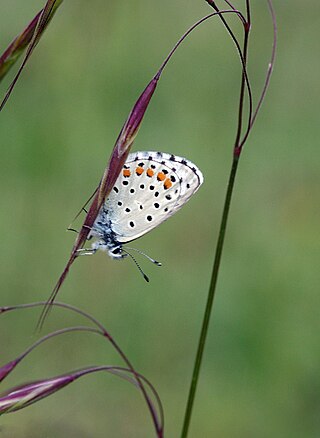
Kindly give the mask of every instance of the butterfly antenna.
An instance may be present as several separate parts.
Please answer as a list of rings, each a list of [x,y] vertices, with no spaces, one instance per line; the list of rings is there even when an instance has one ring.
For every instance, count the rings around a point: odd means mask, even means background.
[[[149,256],[140,250],[135,248],[130,247],[126,247],[126,249],[132,250],[137,252],[145,257],[153,263],[157,265],[158,266],[162,266],[161,262],[159,262]]]
[[[149,280],[148,276],[144,273],[142,269],[134,257],[134,256],[124,249],[122,247],[122,251],[130,257],[136,265],[138,269],[146,281],[149,282]]]

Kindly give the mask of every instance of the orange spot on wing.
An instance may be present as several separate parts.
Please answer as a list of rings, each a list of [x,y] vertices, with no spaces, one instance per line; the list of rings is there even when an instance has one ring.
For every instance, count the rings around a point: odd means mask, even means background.
[[[164,182],[164,188],[166,189],[170,189],[168,188],[172,187],[172,183],[170,179],[168,177]]]
[[[164,181],[165,179],[166,178],[164,173],[163,172],[159,172],[157,175],[157,179],[160,181]]]
[[[137,167],[135,172],[136,172],[137,175],[141,175],[144,171],[145,170],[141,167]]]
[[[148,177],[152,177],[154,175],[154,171],[152,169],[148,168],[147,171],[147,175]]]
[[[130,177],[131,173],[129,169],[124,169],[123,172],[123,176],[126,177]]]

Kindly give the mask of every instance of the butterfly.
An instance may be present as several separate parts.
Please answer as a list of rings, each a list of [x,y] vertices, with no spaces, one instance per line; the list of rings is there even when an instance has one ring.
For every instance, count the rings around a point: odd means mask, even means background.
[[[166,153],[149,151],[130,153],[110,194],[102,206],[90,231],[88,238],[96,238],[91,249],[82,248],[78,254],[90,255],[99,250],[105,250],[112,258],[121,259],[129,255],[135,260],[122,246],[132,241],[147,233],[165,221],[179,210],[199,188],[203,182],[203,176],[200,170],[190,161],[184,158]],[[147,278],[136,262],[136,264],[148,282]],[[160,266],[161,264],[147,256],[151,260]]]

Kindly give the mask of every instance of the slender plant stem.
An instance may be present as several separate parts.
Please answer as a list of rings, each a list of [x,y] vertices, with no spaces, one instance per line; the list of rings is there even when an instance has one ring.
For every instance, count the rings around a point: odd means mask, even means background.
[[[211,280],[202,326],[194,367],[188,398],[185,414],[181,438],[187,438],[192,411],[201,365],[208,329],[217,282],[221,258],[223,248],[226,229],[230,206],[239,160],[239,156],[235,155],[234,156],[228,184],[221,223],[220,227],[213,268]]]
[[[219,271],[225,236],[234,185],[236,175],[239,161],[242,149],[239,145],[242,129],[244,97],[247,81],[246,69],[249,35],[251,22],[250,21],[250,0],[246,1],[247,20],[244,26],[243,61],[243,69],[240,90],[238,117],[238,124],[234,147],[233,159],[225,199],[222,216],[216,248],[212,273],[210,285],[202,325],[194,366],[189,392],[182,431],[181,438],[186,438],[188,433],[193,407],[202,361],[208,330]],[[252,106],[250,104],[249,125],[250,126]],[[217,10],[215,3],[211,1],[210,4]]]
[[[240,45],[232,29],[229,25],[224,16],[221,12],[213,0],[206,0],[207,3],[218,13],[221,20],[233,41],[237,49],[241,62],[242,66],[243,74],[245,78],[245,83],[248,94],[249,105],[248,116],[248,126],[247,131],[251,130],[250,129],[250,124],[252,116],[253,108],[253,99],[252,94],[251,87],[246,66],[246,59],[244,59]],[[245,34],[249,32],[250,25],[242,15],[241,16]],[[227,1],[226,2],[235,12],[239,12],[233,7],[233,5]],[[235,142],[238,144],[238,141]]]
[[[235,145],[234,150],[239,156],[242,150],[242,146],[239,147],[240,139],[242,130],[243,114],[244,102],[246,82],[246,77],[245,73],[247,65],[248,46],[249,40],[249,34],[251,25],[250,16],[250,4],[249,0],[247,0],[247,14],[248,20],[244,28],[243,56],[244,60],[244,69],[242,75],[242,79],[241,83],[239,104],[238,123],[238,127],[235,141]],[[248,119],[248,130],[250,130],[251,121],[252,113],[252,101],[250,105],[250,110]]]
[[[247,19],[244,25],[243,57],[241,57],[243,68],[239,102],[238,123],[234,147],[233,159],[225,200],[218,238],[215,255],[210,286],[197,351],[189,393],[185,414],[181,438],[186,438],[188,433],[196,391],[205,346],[215,293],[224,241],[234,185],[241,153],[261,106],[268,88],[275,58],[275,54],[277,42],[277,31],[276,20],[272,0],[267,0],[273,24],[273,42],[271,58],[268,68],[265,83],[257,106],[253,114],[252,109],[252,100],[251,89],[247,74],[247,60],[249,37],[251,22],[250,0],[246,0],[246,13]],[[247,88],[249,95],[249,105],[248,126],[242,141],[240,141],[242,128],[245,89]],[[223,16],[219,16],[238,47],[238,43]],[[213,0],[206,0],[217,12],[218,8]],[[225,0],[228,5],[233,9],[231,2]]]

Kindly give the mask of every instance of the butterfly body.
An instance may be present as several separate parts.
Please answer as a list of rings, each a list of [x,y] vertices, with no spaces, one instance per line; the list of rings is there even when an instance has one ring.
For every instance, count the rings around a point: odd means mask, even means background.
[[[95,222],[89,237],[98,237],[99,240],[95,241],[92,245],[92,251],[95,252],[99,249],[107,252],[112,258],[119,259],[123,258],[127,256],[127,254],[122,253],[122,245],[117,240],[116,235],[112,229],[112,225],[111,221],[108,217],[108,211],[104,205],[103,205],[96,221]]]
[[[187,159],[166,153],[145,151],[130,154],[108,198],[102,206],[91,230],[89,236],[97,239],[92,246],[92,254],[99,249],[107,251],[110,256],[117,259],[125,258],[127,254],[122,251],[122,245],[138,238],[147,233],[170,217],[183,206],[198,189],[203,181],[202,173],[194,164]]]

